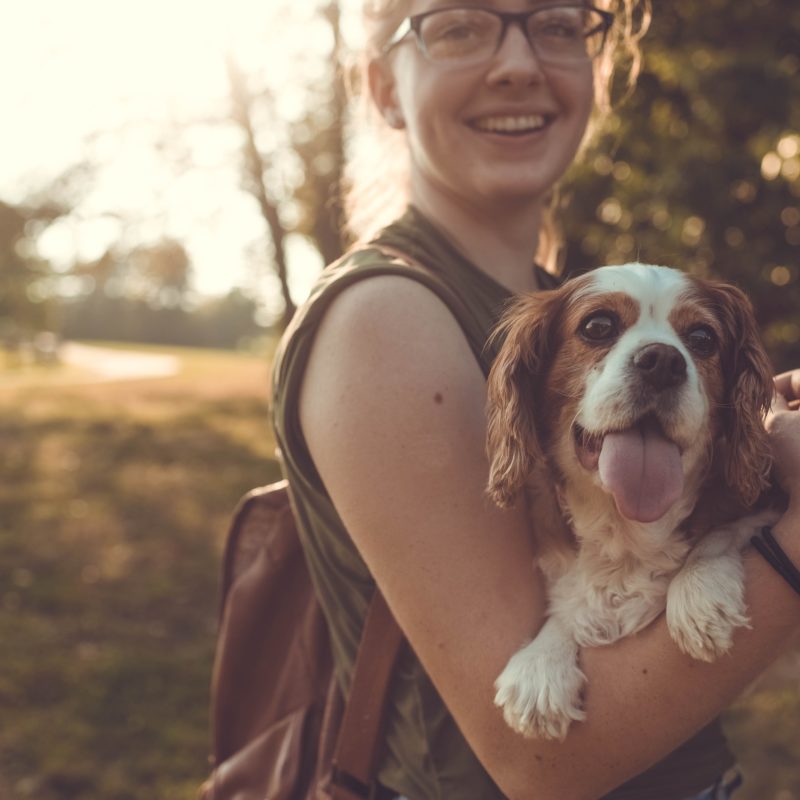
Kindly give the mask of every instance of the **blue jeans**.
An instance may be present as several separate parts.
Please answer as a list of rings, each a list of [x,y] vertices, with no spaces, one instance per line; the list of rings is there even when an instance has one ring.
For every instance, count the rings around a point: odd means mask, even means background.
[[[742,785],[742,776],[737,770],[730,770],[713,786],[690,798],[686,798],[686,800],[729,800],[733,797],[733,793]]]

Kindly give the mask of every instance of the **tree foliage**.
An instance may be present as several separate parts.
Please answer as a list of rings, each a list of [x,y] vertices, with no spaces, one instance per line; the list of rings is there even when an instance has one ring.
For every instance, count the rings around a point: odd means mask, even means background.
[[[152,244],[136,247],[130,255],[132,278],[138,281],[138,292],[151,302],[156,302],[162,305],[176,305],[182,300],[190,286],[190,275],[191,261],[183,244],[173,239],[166,238]]]
[[[710,275],[739,284],[751,298],[777,368],[800,365],[800,115],[800,8],[791,0],[744,3],[722,0],[700,3],[680,0],[655,6],[653,26],[645,41],[645,66],[634,94],[608,121],[568,183],[564,224],[568,246],[566,268],[575,272],[605,263],[638,260],[675,265],[701,275]]]
[[[0,201],[0,336],[10,340],[47,327],[51,324],[52,308],[36,290],[38,285],[49,273],[49,266],[37,255],[32,234],[38,216],[35,210],[20,206],[16,206]]]
[[[76,265],[70,274],[85,281],[83,289],[61,302],[62,332],[66,338],[109,340],[225,348],[235,348],[262,335],[265,329],[257,321],[258,305],[252,297],[235,287],[224,296],[199,300],[191,291],[191,260],[183,244],[169,237],[126,251],[120,248],[108,250],[96,260]]]
[[[62,331],[65,337],[73,339],[107,340],[215,348],[237,349],[264,336],[266,330],[257,323],[257,303],[240,290],[234,288],[225,296],[207,299],[194,306],[153,304],[142,298],[125,295],[111,295],[100,290],[65,301],[62,306]]]

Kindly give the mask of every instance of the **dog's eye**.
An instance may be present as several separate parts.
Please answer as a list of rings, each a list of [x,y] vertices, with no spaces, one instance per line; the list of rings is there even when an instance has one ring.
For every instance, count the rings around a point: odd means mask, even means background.
[[[608,340],[617,336],[617,321],[615,317],[607,313],[602,312],[593,314],[588,317],[581,323],[579,331],[584,338],[590,341],[596,342]]]
[[[717,350],[717,341],[714,332],[708,327],[704,325],[700,325],[690,330],[686,335],[686,341],[690,349],[695,353],[701,356],[710,356]]]

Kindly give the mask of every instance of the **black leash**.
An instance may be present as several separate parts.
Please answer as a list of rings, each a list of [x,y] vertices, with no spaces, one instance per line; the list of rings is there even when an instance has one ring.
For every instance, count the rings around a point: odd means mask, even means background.
[[[750,541],[752,545],[763,557],[784,579],[796,593],[800,594],[800,571],[790,559],[780,546],[774,537],[770,526],[764,526],[760,533],[753,536]]]

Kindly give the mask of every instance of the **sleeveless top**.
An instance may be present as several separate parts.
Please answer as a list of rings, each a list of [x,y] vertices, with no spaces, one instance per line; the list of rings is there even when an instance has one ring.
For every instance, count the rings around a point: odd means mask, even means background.
[[[487,346],[487,339],[512,293],[465,258],[420,212],[410,206],[405,215],[378,235],[373,244],[354,250],[324,270],[305,304],[299,309],[279,345],[273,369],[273,419],[284,472],[293,489],[300,533],[314,585],[329,626],[336,673],[343,690],[346,694],[364,620],[375,583],[336,512],[311,459],[299,425],[298,400],[304,371],[319,323],[333,299],[354,282],[378,275],[400,275],[423,283],[442,299],[458,322],[485,375],[495,354]],[[413,800],[502,800],[503,795],[477,759],[409,646],[402,650],[394,676],[383,752],[378,777],[381,784]],[[607,800],[675,800],[706,788],[733,763],[717,720],[658,765],[609,795]],[[404,253],[426,266],[430,273],[408,266],[379,250],[380,245]],[[536,266],[540,287],[555,288],[560,281]]]

